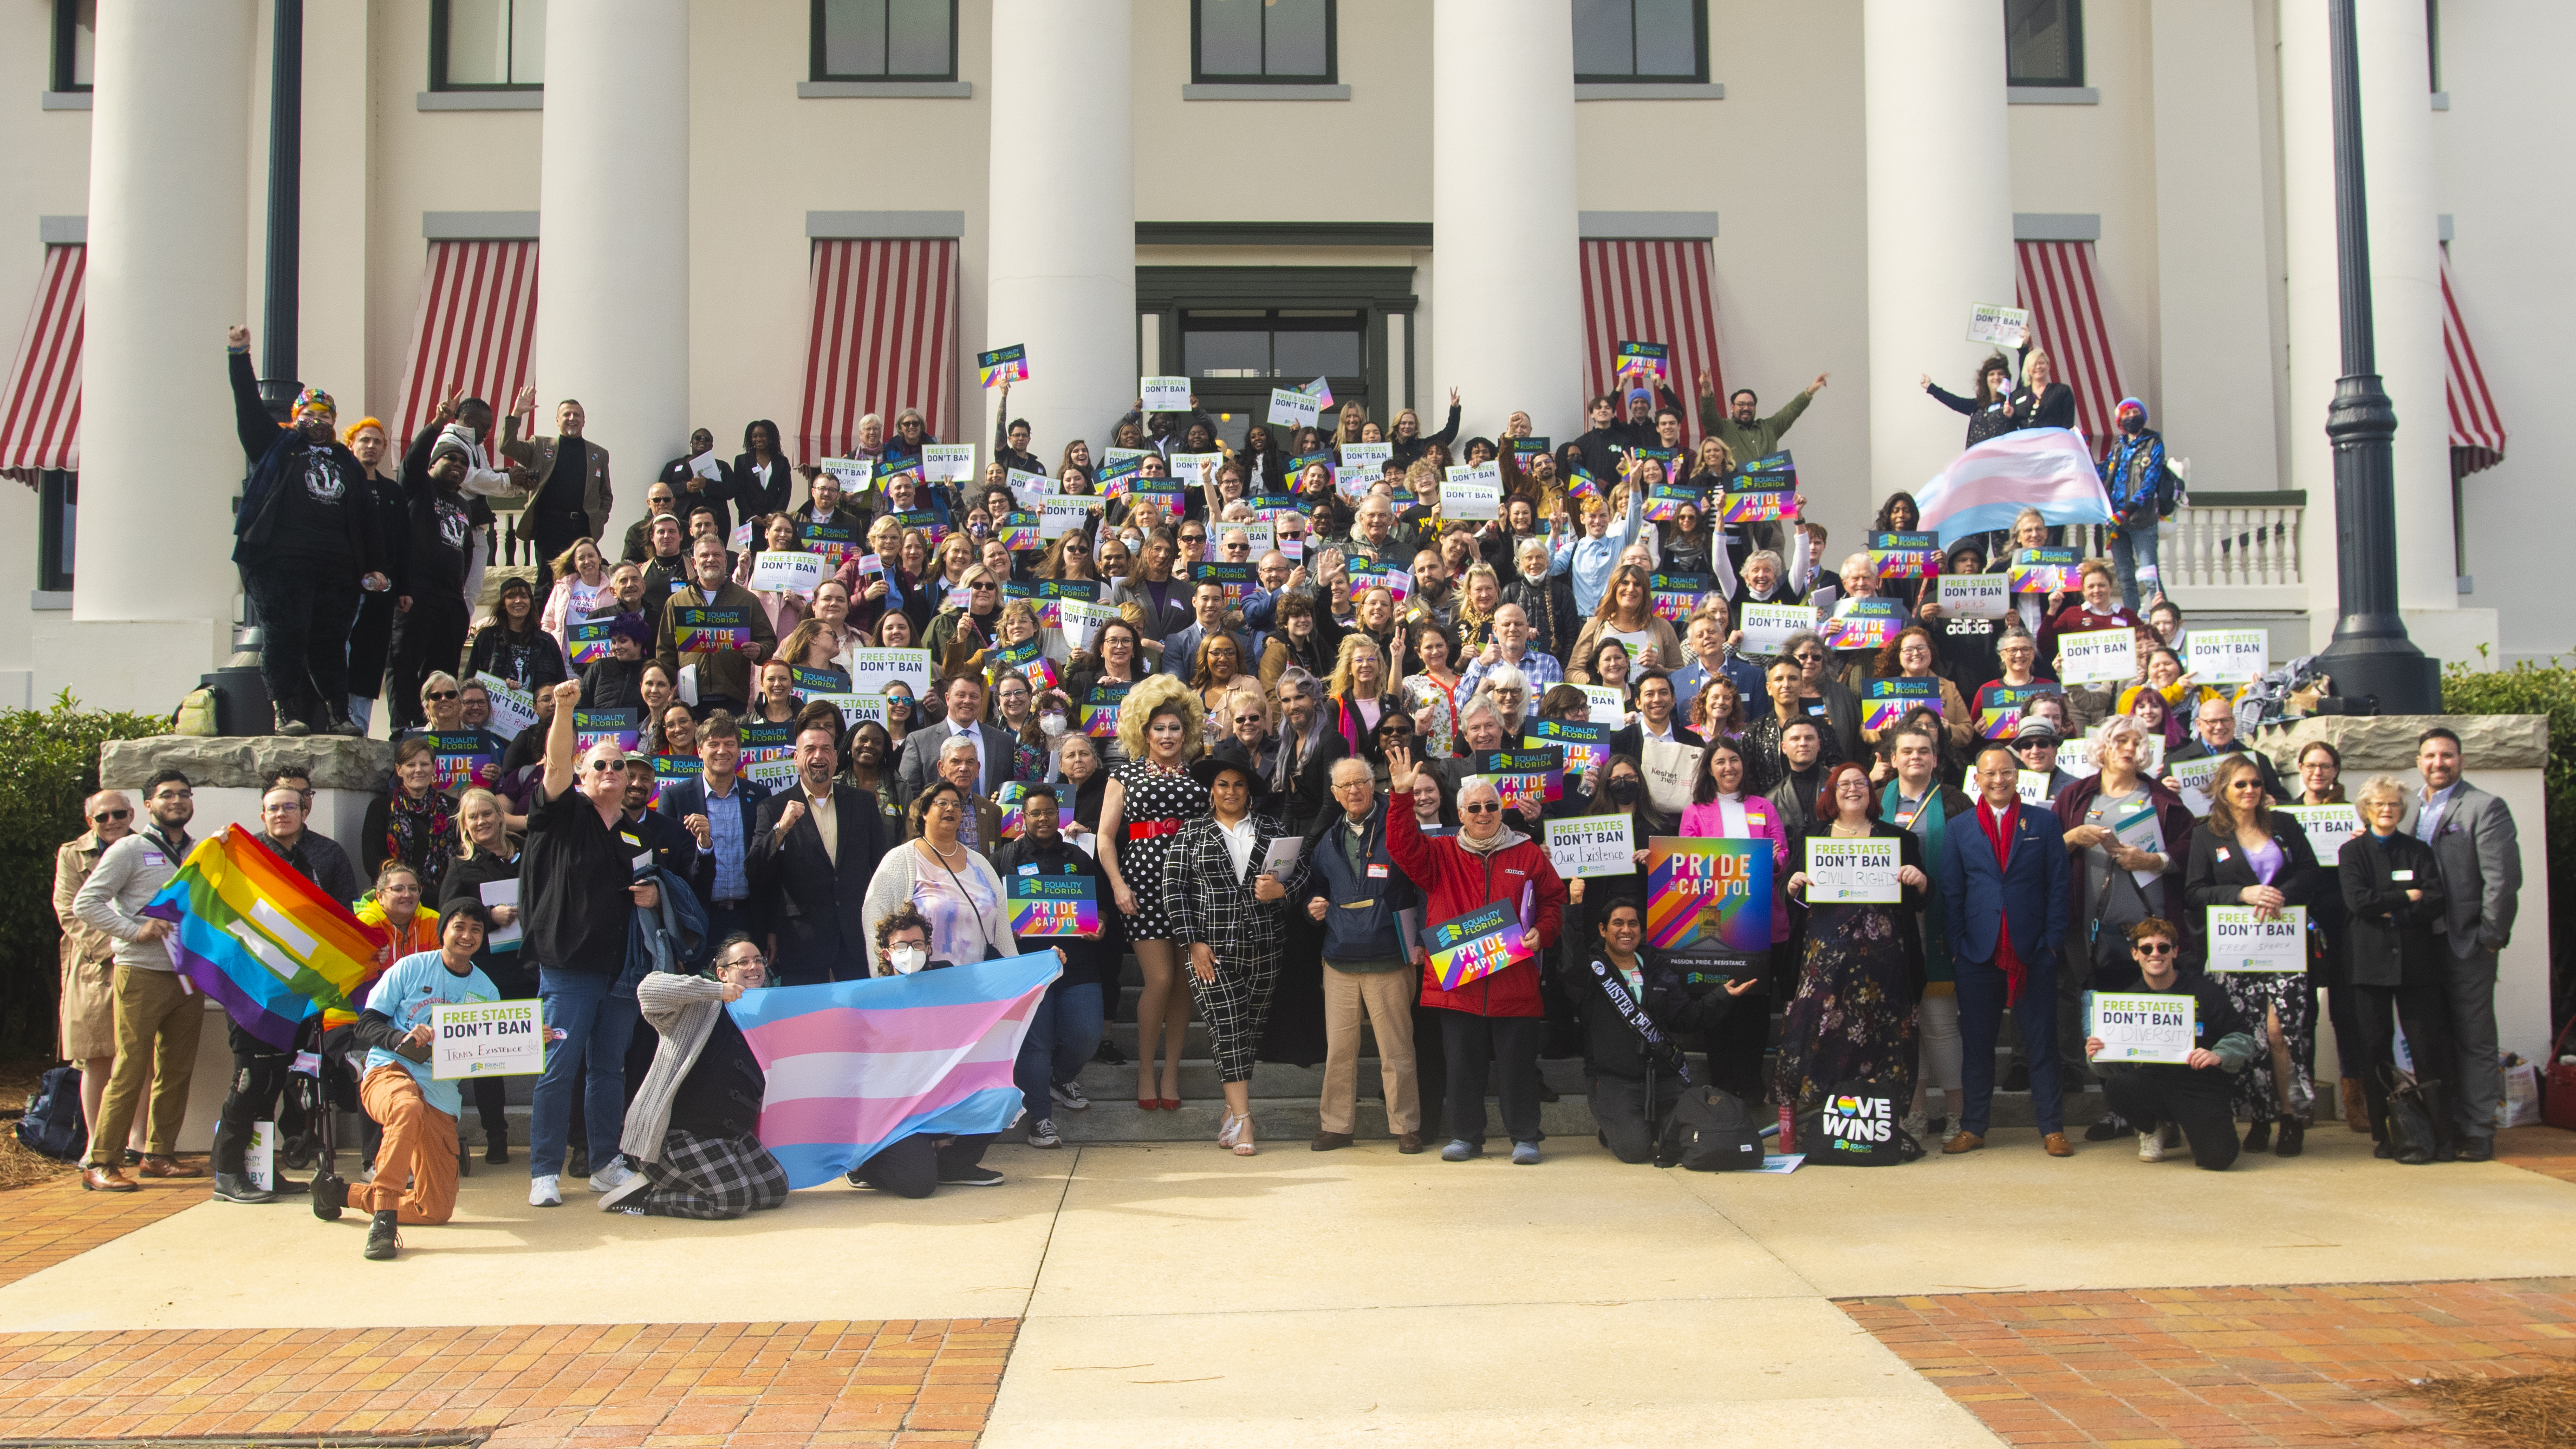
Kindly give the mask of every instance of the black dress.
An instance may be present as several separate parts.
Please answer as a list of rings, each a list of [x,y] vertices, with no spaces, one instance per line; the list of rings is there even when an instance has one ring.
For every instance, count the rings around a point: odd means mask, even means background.
[[[1164,861],[1179,825],[1210,812],[1208,791],[1186,772],[1164,773],[1146,762],[1130,760],[1113,772],[1124,788],[1121,829],[1127,833],[1116,844],[1120,874],[1135,897],[1138,909],[1127,920],[1130,941],[1170,941],[1176,939],[1163,902]],[[1138,825],[1166,826],[1162,833],[1138,837],[1131,827]]]

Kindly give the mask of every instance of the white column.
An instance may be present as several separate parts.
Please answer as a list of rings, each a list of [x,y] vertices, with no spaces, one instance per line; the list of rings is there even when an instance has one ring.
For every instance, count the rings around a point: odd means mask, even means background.
[[[38,647],[40,690],[70,684],[92,703],[150,698],[162,709],[214,662],[227,641],[237,578],[232,561],[232,507],[246,468],[225,373],[224,334],[229,323],[258,323],[246,300],[253,5],[248,0],[102,0],[98,20],[88,213],[79,516],[76,536],[74,625],[187,620],[195,629],[156,627],[110,642],[97,635]],[[111,659],[100,648],[142,651]],[[158,678],[127,678],[154,668]]]
[[[552,0],[547,9],[539,299],[535,356],[539,427],[551,432],[554,403],[570,396],[586,407],[585,436],[610,450],[616,497],[611,520],[590,520],[612,539],[641,514],[644,491],[664,462],[683,451],[689,429],[690,87],[688,0]]]
[[[1927,373],[1955,391],[1990,348],[1964,340],[1975,303],[2012,303],[2015,295],[2003,12],[1989,0],[1865,0],[1863,19],[1868,229],[1867,248],[1871,501],[1897,490],[1916,490],[1957,455],[1964,430],[1958,416],[1923,396],[1918,379]]]
[[[2377,365],[2398,419],[2394,455],[2400,603],[2414,630],[2417,612],[2458,610],[2448,463],[2448,416],[2440,335],[2438,226],[2432,187],[2431,124],[2422,8],[2393,0],[2359,0],[2357,34]],[[2324,5],[2299,5],[2280,11],[2284,208],[2292,382],[2284,424],[2289,441],[2291,485],[2307,492],[2302,560],[2309,586],[2312,639],[2322,647],[2338,613],[2333,452],[2324,427],[2341,367],[2329,31]],[[2418,639],[2427,653],[2457,655],[2461,644],[2447,637]]]
[[[1460,389],[1471,431],[1494,432],[1513,409],[1531,412],[1536,432],[1564,441],[1583,431],[1584,356],[1571,17],[1567,0],[1435,0],[1432,84],[1434,245],[1432,366],[1415,387],[1427,412],[1445,407],[1449,388]]]
[[[1131,0],[993,0],[989,188],[985,338],[964,338],[964,353],[1022,343],[1031,377],[1013,388],[1011,411],[1031,422],[1034,448],[1050,461],[1075,437],[1103,444],[1109,424],[1135,403],[1138,369],[1137,346]],[[967,438],[990,445],[991,417],[980,433]]]

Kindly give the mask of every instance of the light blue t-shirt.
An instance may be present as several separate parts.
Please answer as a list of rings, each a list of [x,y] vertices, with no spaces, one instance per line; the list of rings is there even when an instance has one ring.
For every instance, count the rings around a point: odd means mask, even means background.
[[[496,988],[479,968],[471,967],[461,976],[449,971],[437,951],[424,951],[400,958],[374,983],[366,1008],[387,1015],[397,1032],[404,1033],[430,1021],[432,1006],[442,1003],[489,1003],[500,999]],[[461,1095],[457,1081],[434,1079],[429,1061],[414,1062],[378,1046],[368,1051],[368,1071],[387,1065],[400,1065],[413,1075],[430,1107],[454,1117],[460,1113]]]

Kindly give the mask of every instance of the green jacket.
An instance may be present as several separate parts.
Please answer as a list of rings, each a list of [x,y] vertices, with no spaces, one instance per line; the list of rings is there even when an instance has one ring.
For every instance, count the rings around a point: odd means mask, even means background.
[[[1702,430],[1719,438],[1729,449],[1739,467],[1778,451],[1778,442],[1812,401],[1813,393],[1811,389],[1799,393],[1777,412],[1750,425],[1739,425],[1726,415],[1713,393],[1701,393],[1697,399]]]

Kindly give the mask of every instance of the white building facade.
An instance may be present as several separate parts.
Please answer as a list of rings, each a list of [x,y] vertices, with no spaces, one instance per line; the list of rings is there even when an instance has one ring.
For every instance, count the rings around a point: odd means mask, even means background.
[[[2194,501],[2166,546],[2167,580],[2194,614],[2263,620],[2282,658],[2322,645],[2334,622],[2333,494],[2324,414],[2339,366],[2324,0],[855,0],[308,0],[303,23],[301,378],[403,431],[447,388],[579,398],[615,464],[618,530],[695,425],[733,452],[746,422],[773,418],[800,459],[833,451],[864,413],[923,407],[942,438],[989,441],[996,397],[976,384],[976,351],[1021,343],[1032,374],[1009,398],[1050,459],[1074,435],[1101,441],[1145,374],[1186,374],[1235,430],[1280,386],[1322,375],[1377,417],[1463,395],[1466,433],[1492,435],[1514,408],[1563,441],[1620,340],[1658,341],[1774,408],[1822,372],[1831,380],[1787,439],[1821,518],[1849,537],[1890,491],[1920,487],[1958,448],[1962,421],[1919,392],[1920,374],[1962,391],[1987,348],[1964,340],[1973,304],[2025,302],[2096,428],[2118,396],[2138,396],[2188,470]],[[242,467],[222,371],[223,325],[262,315],[271,8],[260,0],[7,0],[0,8],[0,304],[28,318],[0,415],[0,617],[0,705],[51,697],[159,711],[228,654],[238,603],[227,534]],[[2575,207],[2549,166],[2570,129],[2548,59],[2576,52],[2576,10],[2535,0],[2359,0],[2379,366],[2396,407],[2402,602],[2427,653],[2484,664],[2563,651],[2565,611],[2545,603],[2552,464],[2543,352],[2576,327],[2562,256]]]

